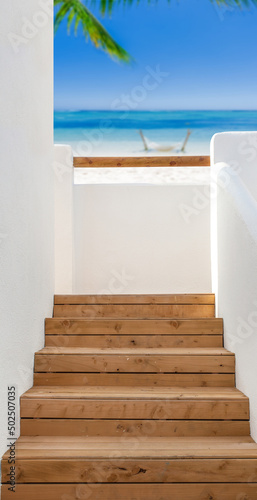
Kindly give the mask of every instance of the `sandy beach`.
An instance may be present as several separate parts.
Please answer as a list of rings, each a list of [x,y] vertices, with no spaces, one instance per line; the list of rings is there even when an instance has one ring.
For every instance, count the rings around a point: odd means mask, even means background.
[[[183,154],[188,155],[210,155],[210,142],[213,135],[218,132],[238,130],[257,130],[257,113],[253,111],[180,111],[173,112],[159,111],[148,112],[144,111],[127,113],[106,111],[60,111],[55,113],[55,144],[69,144],[72,148],[74,156],[166,156]],[[102,169],[75,169],[75,183],[135,183],[168,184],[172,183],[205,184],[209,182],[209,168],[161,168]],[[191,134],[184,153],[180,152],[185,138],[189,129]],[[147,152],[139,133],[142,129],[148,148]],[[167,150],[159,151],[160,147]]]

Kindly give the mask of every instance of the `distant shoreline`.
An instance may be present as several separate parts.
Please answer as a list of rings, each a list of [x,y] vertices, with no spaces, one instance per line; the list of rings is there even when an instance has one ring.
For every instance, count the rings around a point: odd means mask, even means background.
[[[133,156],[147,154],[168,154],[157,151],[153,148],[146,154],[143,143],[137,131],[142,130],[150,144],[156,143],[162,145],[182,145],[188,129],[192,131],[185,153],[190,154],[208,154],[211,137],[217,132],[232,131],[252,131],[257,130],[257,111],[199,111],[152,111],[75,111],[55,112],[55,143],[63,143],[72,145],[74,154],[78,156],[101,156],[124,155]]]

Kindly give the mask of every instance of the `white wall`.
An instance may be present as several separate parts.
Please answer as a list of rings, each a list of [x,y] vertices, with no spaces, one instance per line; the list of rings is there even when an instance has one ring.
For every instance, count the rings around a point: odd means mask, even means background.
[[[167,186],[137,185],[117,185],[75,185],[74,190],[74,215],[75,257],[74,293],[126,293],[211,292],[210,241],[210,223],[209,190],[208,186],[171,185]]]
[[[224,318],[225,347],[236,353],[236,384],[250,399],[251,421],[251,430],[253,438],[257,441],[257,391],[256,387],[257,375],[257,203],[253,196],[256,186],[252,184],[256,175],[257,163],[257,133],[242,136],[237,133],[233,138],[228,134],[218,134],[213,141],[212,169],[217,185],[217,196],[212,197],[212,246],[213,290],[216,294],[217,304],[217,315]],[[237,154],[241,139],[249,144],[256,144],[251,153],[252,162]],[[227,161],[232,167],[225,164],[213,166],[215,158],[221,160]],[[228,139],[228,148],[226,148],[226,139]],[[230,147],[234,142],[234,149]]]
[[[74,178],[73,157],[71,147],[66,145],[55,145],[54,150],[55,193],[55,294],[72,294],[73,290],[73,257],[74,253],[73,244],[73,227],[74,215],[73,210]]]
[[[220,133],[213,136],[211,143],[211,153],[212,165],[222,162],[226,163],[234,170],[236,170],[240,178],[245,184],[253,196],[257,199],[257,132],[227,132],[225,133]]]
[[[0,134],[1,138],[0,157],[0,274],[0,329],[0,378],[1,382],[0,405],[0,455],[7,449],[7,385],[16,385],[18,396],[32,385],[33,362],[34,352],[43,346],[44,338],[44,318],[52,313],[52,304],[54,289],[54,224],[53,187],[54,175],[52,165],[53,122],[52,89],[53,78],[52,71],[52,19],[49,13],[50,1],[40,2],[33,0],[10,0],[0,4],[0,29],[1,35],[0,58],[1,75]],[[20,416],[17,411],[17,424]]]

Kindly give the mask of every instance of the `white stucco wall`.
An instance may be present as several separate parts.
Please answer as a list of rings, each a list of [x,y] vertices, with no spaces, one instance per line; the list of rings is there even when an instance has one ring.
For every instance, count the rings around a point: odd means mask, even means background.
[[[257,133],[241,134],[236,133],[234,138],[231,134],[219,134],[214,138],[212,152],[212,170],[213,178],[218,185],[216,195],[212,197],[212,252],[213,290],[216,294],[217,306],[217,315],[224,318],[224,328],[225,346],[230,350],[236,353],[236,384],[250,399],[251,434],[257,442],[257,390],[256,386],[257,376],[257,202],[253,195],[256,191],[257,153]],[[252,145],[251,158],[236,154],[241,143]],[[214,165],[215,158],[228,163]],[[226,139],[228,139],[228,148],[226,148]]]
[[[212,165],[223,162],[229,165],[232,169],[237,171],[239,177],[245,184],[255,199],[257,199],[257,132],[227,132],[225,133],[219,133],[213,136],[211,143],[211,155]]]
[[[209,186],[177,185],[163,185],[159,186],[147,185],[74,185],[74,245],[75,251],[74,293],[130,293],[207,292],[211,291]]]
[[[74,184],[74,174],[72,150],[70,146],[64,145],[55,145],[54,150],[55,195],[55,294],[72,294],[73,290],[73,265],[74,247],[73,225],[74,219],[73,206]]]
[[[18,396],[32,385],[33,364],[34,352],[43,346],[44,338],[44,318],[52,313],[52,304],[54,289],[54,228],[53,183],[54,177],[52,163],[53,144],[52,87],[53,83],[52,66],[52,32],[51,1],[11,0],[0,4],[0,31],[1,35],[0,54],[1,67],[0,90],[1,101],[0,128],[1,143],[0,154],[0,316],[0,381],[0,455],[7,449],[7,385],[16,385]],[[19,415],[17,411],[17,425],[19,422]]]
[[[256,385],[257,377],[257,203],[249,195],[239,178],[233,176],[229,188],[219,190],[217,218],[218,228],[218,314],[224,318],[225,332],[225,346],[236,353],[236,386],[250,398],[251,418],[251,428],[253,437],[257,440],[257,389]]]

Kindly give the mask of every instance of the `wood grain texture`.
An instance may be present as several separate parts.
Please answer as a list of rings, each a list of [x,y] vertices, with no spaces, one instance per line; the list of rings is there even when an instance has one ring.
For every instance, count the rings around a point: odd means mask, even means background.
[[[257,484],[249,482],[237,484],[239,483],[227,483],[217,484],[213,483],[189,484],[129,484],[98,484],[97,486],[90,484],[18,484],[17,489],[16,498],[20,500],[74,500],[90,498],[92,500],[169,500],[239,500],[256,500],[257,496]],[[13,500],[13,493],[9,492],[7,485],[2,485],[2,500]]]
[[[28,399],[41,397],[44,398],[60,398],[91,399],[115,399],[119,401],[136,400],[140,401],[153,399],[155,400],[159,399],[192,400],[215,400],[219,401],[225,400],[248,401],[248,398],[236,388],[228,387],[220,388],[212,387],[208,388],[202,387],[189,387],[185,388],[173,387],[89,387],[79,387],[75,388],[70,386],[62,387],[34,387],[25,392],[21,399]]]
[[[80,304],[84,305],[89,304],[128,304],[194,304],[215,304],[215,294],[176,294],[154,295],[125,295],[119,294],[121,295],[55,295],[54,300],[54,304]]]
[[[220,318],[196,319],[156,320],[137,320],[131,319],[127,320],[97,319],[92,320],[88,319],[54,318],[48,318],[45,322],[45,331],[46,335],[53,334],[86,335],[131,335],[212,335],[223,334],[223,320]]]
[[[17,470],[16,483],[54,483],[58,482],[63,483],[142,483],[202,483],[210,482],[215,483],[241,482],[246,483],[249,478],[256,478],[257,459],[251,458],[213,458],[176,458],[172,459],[168,456],[163,459],[129,459],[125,460],[114,458],[107,458],[99,460],[78,458],[57,458],[56,453],[52,453],[53,457],[36,459],[36,453],[31,453],[31,458],[17,459],[16,464]],[[2,466],[2,482],[7,482],[9,469],[7,461],[3,459]]]
[[[91,399],[57,398],[42,398],[42,396],[37,398],[21,398],[21,418],[53,418],[90,419],[94,418],[99,419],[180,419],[194,420],[196,419],[211,420],[215,420],[219,419],[228,420],[249,420],[249,405],[248,401],[244,401],[224,400],[218,401],[214,399],[209,401],[193,400],[131,400],[123,401],[121,400]]]
[[[235,374],[159,374],[149,374],[120,373],[115,374],[103,373],[48,373],[34,373],[34,385],[53,386],[114,386],[118,387],[129,386],[135,387],[142,386],[163,387],[161,386],[172,387],[234,387],[235,383]]]
[[[133,335],[94,335],[46,335],[45,340],[45,345],[48,347],[60,346],[58,347],[84,347],[107,348],[124,348],[128,347],[133,348],[156,348],[185,347],[223,347],[223,335]]]
[[[35,355],[34,387],[21,396],[21,436],[16,443],[16,497],[20,500],[76,500],[89,498],[95,500],[236,500],[257,500],[257,445],[250,436],[249,399],[235,388],[235,355],[223,348],[223,321],[214,317],[215,299],[214,294],[171,294],[167,295],[111,296],[55,296],[54,317],[45,322],[46,347]],[[6,484],[10,470],[9,453],[5,453],[2,463],[2,500],[11,498]]]
[[[202,167],[210,167],[210,156],[158,156],[156,157],[152,156],[150,157],[74,157],[74,168],[108,168],[141,167],[187,167],[191,166]]]
[[[72,419],[37,419],[27,418],[21,420],[21,436],[107,436],[122,437],[126,436],[135,437],[183,437],[188,436],[193,437],[198,436],[202,437],[207,436],[213,437],[218,436],[245,436],[250,435],[250,428],[249,421],[233,421],[213,420],[209,421],[199,420],[159,420],[155,421],[151,420],[122,420]]]
[[[165,347],[165,348],[131,348],[109,348],[81,347],[62,347],[55,346],[51,347],[44,347],[35,354],[46,356],[54,354],[67,355],[80,355],[82,356],[87,355],[91,356],[94,355],[127,356],[133,355],[151,357],[155,355],[162,356],[188,356],[189,360],[194,355],[205,357],[206,356],[218,356],[234,358],[234,353],[222,347],[220,348],[210,348],[206,347],[200,348],[183,348],[178,347],[172,348]]]
[[[235,373],[235,359],[233,353],[220,353],[215,349],[209,349],[210,353],[204,352],[200,353],[201,349],[191,349],[197,353],[187,353],[189,349],[185,349],[185,354],[180,353],[182,349],[176,354],[175,350],[169,354],[168,347],[165,352],[158,353],[157,350],[149,349],[147,354],[144,352],[125,352],[122,354],[114,353],[114,350],[107,350],[103,353],[84,353],[84,348],[65,348],[49,348],[35,355],[35,372],[44,372],[107,373],[196,373]],[[51,354],[51,349],[60,350],[55,354]],[[78,353],[73,353],[77,349],[82,351]],[[60,349],[66,349],[67,353],[65,353]]]
[[[74,318],[79,317],[92,318],[113,318],[124,319],[129,318],[134,319],[141,318],[139,319],[178,318],[213,318],[215,315],[215,305],[200,305],[196,304],[192,305],[177,305],[159,304],[155,305],[143,304],[128,304],[124,305],[122,304],[114,305],[110,304],[98,305],[91,304],[87,305],[72,305],[67,304],[63,305],[54,305],[54,317],[63,317]]]

